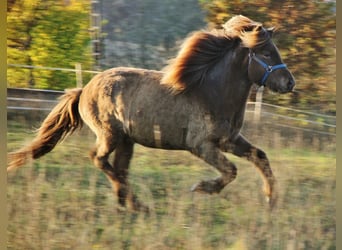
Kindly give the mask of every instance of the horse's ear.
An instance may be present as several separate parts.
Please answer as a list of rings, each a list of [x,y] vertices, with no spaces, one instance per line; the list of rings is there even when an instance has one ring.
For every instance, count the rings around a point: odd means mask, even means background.
[[[267,28],[267,32],[269,33],[270,37],[272,37],[275,30],[275,27],[270,27],[272,28]]]

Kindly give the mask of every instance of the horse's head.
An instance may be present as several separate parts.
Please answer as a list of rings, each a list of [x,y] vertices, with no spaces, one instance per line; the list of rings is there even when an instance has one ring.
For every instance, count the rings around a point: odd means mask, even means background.
[[[280,93],[285,93],[290,92],[294,89],[295,83],[294,77],[290,72],[287,67],[283,62],[277,48],[271,39],[273,33],[273,29],[265,29],[261,27],[259,29],[263,32],[266,37],[264,42],[255,46],[256,47],[249,48],[249,52],[248,75],[250,80],[255,83],[261,86],[266,86],[273,91]]]

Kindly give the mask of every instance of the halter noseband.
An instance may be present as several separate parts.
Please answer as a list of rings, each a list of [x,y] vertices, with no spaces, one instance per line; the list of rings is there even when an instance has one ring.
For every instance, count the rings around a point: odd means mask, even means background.
[[[278,69],[285,68],[287,68],[287,66],[286,64],[282,64],[274,65],[272,66],[267,64],[257,57],[256,56],[254,52],[250,51],[249,56],[249,65],[253,59],[261,65],[265,70],[265,72],[263,76],[260,84],[262,85],[260,86],[265,86],[265,83],[269,75],[274,71]]]

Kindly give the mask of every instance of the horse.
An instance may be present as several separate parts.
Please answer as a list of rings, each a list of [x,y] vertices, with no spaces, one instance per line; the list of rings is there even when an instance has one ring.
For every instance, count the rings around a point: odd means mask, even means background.
[[[15,169],[33,159],[37,159],[48,153],[63,139],[85,124],[96,134],[95,147],[91,150],[90,157],[96,167],[103,171],[111,183],[119,204],[124,208],[141,211],[148,209],[133,192],[128,179],[129,166],[133,153],[134,144],[140,144],[146,147],[170,150],[185,150],[198,157],[216,169],[220,174],[217,178],[200,181],[192,187],[190,191],[211,194],[218,193],[237,177],[237,167],[223,153],[229,153],[250,161],[260,173],[263,181],[263,190],[270,207],[274,206],[277,197],[276,182],[266,153],[249,142],[240,132],[243,123],[246,104],[252,85],[264,86],[277,93],[288,93],[293,91],[295,84],[294,77],[282,60],[278,50],[272,39],[274,28],[265,28],[262,24],[242,15],[237,15],[228,20],[220,29],[195,31],[186,38],[177,54],[162,71],[149,70],[139,68],[119,67],[106,70],[94,76],[85,87],[66,90],[59,102],[45,118],[31,143],[8,155],[8,171]],[[109,163],[109,155],[114,152],[115,156],[112,164]]]

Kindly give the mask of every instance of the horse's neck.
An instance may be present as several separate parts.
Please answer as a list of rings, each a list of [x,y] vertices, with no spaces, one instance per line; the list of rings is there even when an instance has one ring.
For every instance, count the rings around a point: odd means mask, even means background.
[[[197,89],[193,89],[189,94],[193,96],[197,101],[203,105],[205,110],[220,119],[230,120],[244,112],[245,106],[252,84],[248,78],[248,50],[240,48],[235,51],[231,51],[224,57],[212,68],[206,73],[206,80],[204,84],[197,87]]]
[[[234,115],[234,117],[236,113],[241,113],[245,110],[245,105],[247,101],[252,84],[248,77],[248,65],[247,54],[240,52],[238,55],[234,54],[228,55],[225,62],[220,66],[224,69],[225,75],[221,78],[225,80],[218,84],[218,89],[216,92],[217,98],[213,99],[212,101],[216,111],[217,111],[217,115],[228,116]]]
[[[231,119],[231,116],[235,116],[234,117],[238,114],[240,114],[244,113],[245,107],[249,94],[251,88],[251,84],[248,80],[244,80],[240,79],[242,80],[236,80],[233,82],[229,82],[231,83],[229,84],[234,83],[234,88],[231,88],[225,91],[223,91],[223,93],[221,97],[222,102],[220,106],[221,111],[222,115],[226,117],[227,119]]]

